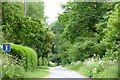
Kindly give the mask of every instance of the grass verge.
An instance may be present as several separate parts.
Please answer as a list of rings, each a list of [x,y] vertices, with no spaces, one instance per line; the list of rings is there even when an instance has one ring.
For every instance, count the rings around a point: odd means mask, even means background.
[[[96,64],[86,65],[85,64],[81,66],[79,65],[69,65],[63,66],[69,69],[74,70],[78,72],[82,75],[87,76],[94,78],[118,78],[118,65],[117,64],[111,65],[108,66],[103,68],[100,66],[95,66],[98,64],[94,65]]]
[[[31,71],[25,72],[24,78],[43,78],[47,76],[48,76],[49,72],[45,70],[48,70],[50,68],[46,66],[39,66],[37,70],[33,71]]]

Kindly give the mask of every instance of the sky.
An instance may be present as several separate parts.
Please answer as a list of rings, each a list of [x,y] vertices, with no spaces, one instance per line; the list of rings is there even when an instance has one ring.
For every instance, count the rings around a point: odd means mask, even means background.
[[[50,23],[56,20],[57,18],[55,17],[58,17],[58,13],[62,13],[63,11],[60,6],[60,4],[64,4],[67,3],[67,0],[44,0],[45,8],[44,13],[45,11],[45,15],[48,17],[48,21],[47,19],[48,23]]]

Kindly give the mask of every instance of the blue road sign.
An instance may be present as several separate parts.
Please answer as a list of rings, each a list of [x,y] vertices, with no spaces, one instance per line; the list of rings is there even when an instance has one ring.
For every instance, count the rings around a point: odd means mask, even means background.
[[[10,52],[11,51],[10,46],[10,44],[8,43],[4,43],[2,46],[2,50],[5,52]]]

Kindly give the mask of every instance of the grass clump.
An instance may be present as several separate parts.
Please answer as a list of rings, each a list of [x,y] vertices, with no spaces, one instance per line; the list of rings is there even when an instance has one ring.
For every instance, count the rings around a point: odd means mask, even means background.
[[[104,71],[99,73],[99,78],[118,78],[118,69],[117,65],[113,65],[103,70]]]
[[[48,69],[43,68],[45,69],[37,69],[33,71],[27,71],[24,76],[24,78],[44,78],[45,77],[50,73],[46,70]]]

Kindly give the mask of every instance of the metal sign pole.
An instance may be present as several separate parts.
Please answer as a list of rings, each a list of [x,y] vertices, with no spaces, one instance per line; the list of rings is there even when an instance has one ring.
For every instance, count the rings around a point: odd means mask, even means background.
[[[8,53],[6,51],[6,62],[8,62]]]
[[[10,53],[10,43],[4,43],[2,46],[2,51],[6,53],[5,55],[6,57],[6,62],[8,62],[8,57],[9,59],[8,54],[9,51]]]

